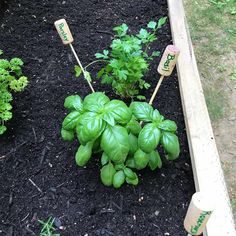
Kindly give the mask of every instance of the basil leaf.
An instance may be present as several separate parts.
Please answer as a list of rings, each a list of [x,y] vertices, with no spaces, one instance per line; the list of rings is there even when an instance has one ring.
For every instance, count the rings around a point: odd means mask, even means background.
[[[74,110],[82,112],[83,108],[82,100],[79,95],[70,95],[72,96],[68,96],[65,100],[64,105],[64,107],[67,109],[71,111]]]
[[[104,121],[106,121],[109,125],[114,126],[115,124],[115,120],[113,116],[111,115],[113,114],[108,113],[104,113],[106,114],[102,114],[104,115],[102,116]]]
[[[135,185],[135,187],[138,183],[139,182],[137,174],[134,172],[136,178],[135,179],[131,179],[127,177],[126,176],[126,181],[128,184]]]
[[[134,158],[128,157],[130,158],[127,158],[126,162],[126,166],[130,167],[131,168],[135,168],[135,163]]]
[[[103,166],[108,163],[109,159],[108,155],[104,152],[103,153],[101,158],[101,162],[102,166]]]
[[[139,149],[135,152],[134,156],[135,168],[139,170],[145,168],[147,165],[149,161],[149,159],[148,154],[144,152],[140,149]]]
[[[132,102],[130,106],[130,107],[132,111],[134,116],[138,119],[144,121],[152,121],[153,111],[153,110],[152,106],[145,102]]]
[[[69,130],[61,129],[61,135],[63,140],[68,141],[73,141],[74,137],[74,131]]]
[[[83,142],[80,143],[91,141],[93,141],[99,137],[105,128],[105,123],[100,117],[96,116],[90,116],[89,118],[88,116],[86,122],[83,121],[83,124],[76,127],[77,135],[79,140]]]
[[[135,135],[138,135],[140,132],[142,128],[140,124],[134,119],[131,119],[127,125],[126,126],[126,130],[127,128],[128,132],[130,132]]]
[[[152,118],[152,122],[154,122],[158,123],[162,121],[163,121],[164,117],[161,115],[157,109],[156,108],[153,112]]]
[[[180,152],[180,148],[178,138],[176,135],[170,132],[163,132],[163,134],[161,140],[162,145],[164,149],[167,154],[166,158],[169,160],[173,160],[177,158],[178,157]]]
[[[134,135],[131,133],[129,135],[129,144],[130,148],[129,152],[132,156],[137,150],[138,148],[138,138]]]
[[[113,178],[116,172],[116,171],[112,163],[108,163],[107,165],[103,166],[103,168],[101,170],[100,175],[102,183],[106,186],[111,186],[113,182]]]
[[[115,169],[119,171],[119,170],[123,170],[125,167],[123,163],[119,163],[121,164],[116,164],[115,167]]]
[[[176,132],[177,128],[177,126],[175,122],[170,120],[166,120],[162,121],[159,125],[158,123],[158,128],[163,129],[161,130],[172,132]]]
[[[117,125],[115,126],[108,126],[105,130],[102,135],[101,143],[101,147],[115,163],[120,163],[124,162],[129,151],[128,134],[125,128]]]
[[[110,101],[110,100],[104,93],[100,92],[97,92],[90,94],[85,97],[83,105],[85,110],[90,111],[96,112],[100,109],[104,107],[104,105]]]
[[[91,157],[92,153],[92,150],[93,142],[89,142],[84,146],[85,145],[80,145],[80,147],[78,149],[75,157],[77,165],[83,167],[81,166],[85,166]]]
[[[148,123],[150,124],[146,124],[139,134],[138,139],[138,145],[144,152],[149,153],[153,151],[157,146],[160,140],[161,136],[161,131],[152,123]]]
[[[76,126],[78,122],[79,118],[81,114],[79,111],[73,111],[69,113],[65,118],[62,124],[62,128],[66,130],[73,130]]]
[[[120,188],[121,186],[125,181],[125,175],[123,171],[124,170],[119,170],[121,171],[116,172],[113,178],[113,186],[116,188]]]
[[[148,155],[149,157],[149,166],[151,170],[155,170],[157,167],[160,168],[162,167],[162,162],[159,154],[158,151],[153,151]]]
[[[121,124],[125,124],[129,122],[131,118],[132,114],[130,110],[124,102],[117,100],[113,100],[106,104],[105,109],[106,113],[109,113],[113,118],[114,116],[115,121]]]
[[[136,177],[135,172],[134,172],[129,168],[126,167],[124,170],[125,176],[129,178],[130,179],[134,180]]]

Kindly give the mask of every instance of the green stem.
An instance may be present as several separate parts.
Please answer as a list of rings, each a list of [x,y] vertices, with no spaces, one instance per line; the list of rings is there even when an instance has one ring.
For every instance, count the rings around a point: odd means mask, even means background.
[[[99,62],[107,62],[108,64],[108,61],[106,60],[96,60],[92,62],[85,66],[84,68],[86,71],[86,67],[87,68],[93,64]]]

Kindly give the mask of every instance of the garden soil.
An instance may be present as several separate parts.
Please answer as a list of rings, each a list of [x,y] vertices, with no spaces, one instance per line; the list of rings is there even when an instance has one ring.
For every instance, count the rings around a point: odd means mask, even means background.
[[[61,18],[66,18],[69,24],[75,39],[74,45],[84,66],[93,60],[95,53],[108,48],[113,37],[112,28],[119,24],[124,23],[128,24],[131,33],[136,33],[150,21],[168,15],[167,4],[165,0],[142,0],[138,1],[128,0],[93,0],[89,1],[83,0],[42,0],[38,1],[22,0],[1,1],[0,20],[0,49],[4,50],[4,58],[20,57],[25,61],[24,73],[29,79],[29,85],[23,93],[14,95],[13,110],[13,119],[7,123],[8,131],[0,137],[0,235],[14,236],[39,235],[40,227],[38,220],[46,220],[50,217],[55,218],[55,227],[61,236],[87,236],[112,235],[116,236],[141,235],[165,235],[182,236],[186,234],[183,225],[183,220],[192,195],[195,191],[188,147],[176,73],[165,79],[153,105],[168,119],[172,119],[177,122],[181,148],[180,158],[173,162],[164,161],[163,168],[159,170],[151,171],[147,169],[139,172],[140,183],[137,187],[125,185],[118,190],[103,186],[99,178],[100,166],[99,155],[94,157],[85,168],[79,168],[75,163],[74,156],[78,146],[77,142],[70,143],[62,141],[60,134],[61,123],[66,113],[63,105],[66,95],[78,94],[83,97],[91,92],[86,82],[81,78],[75,78],[74,73],[75,60],[68,46],[63,45],[54,27],[53,22]],[[172,43],[169,23],[158,31],[158,41],[152,44],[152,50],[159,50],[163,52],[166,46]],[[147,81],[152,84],[150,89],[141,93],[149,99],[159,77],[156,69],[160,58],[151,62],[150,70],[146,77]],[[96,91],[105,91],[110,98],[117,98],[109,86],[102,86],[99,80],[93,79],[93,85]],[[90,69],[94,78],[101,65],[96,65]]]

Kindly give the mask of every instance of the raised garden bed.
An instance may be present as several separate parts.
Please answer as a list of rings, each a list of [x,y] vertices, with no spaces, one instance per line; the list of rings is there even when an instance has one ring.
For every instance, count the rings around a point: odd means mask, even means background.
[[[165,162],[162,169],[154,172],[140,172],[140,184],[136,187],[126,185],[117,190],[104,187],[99,180],[99,161],[88,164],[87,168],[82,169],[75,166],[74,155],[77,147],[76,143],[70,144],[63,142],[60,137],[60,130],[65,111],[63,107],[64,98],[68,95],[77,93],[83,97],[90,92],[87,83],[74,77],[73,70],[75,62],[70,50],[62,45],[53,25],[54,21],[60,18],[66,18],[70,24],[75,40],[74,44],[84,64],[89,63],[97,51],[107,48],[111,39],[110,31],[113,26],[125,22],[134,31],[147,24],[150,20],[159,18],[168,15],[167,1],[84,1],[43,1],[33,4],[27,0],[20,1],[10,1],[1,16],[1,48],[9,58],[16,55],[22,58],[25,62],[25,68],[24,72],[30,79],[30,83],[25,92],[15,99],[14,108],[14,118],[8,124],[8,132],[0,138],[1,193],[0,216],[0,234],[19,235],[37,235],[39,231],[39,225],[36,219],[45,219],[50,216],[59,218],[65,229],[58,232],[63,235],[184,235],[183,221],[191,195],[195,192],[182,110],[177,77],[175,73],[163,82],[162,87],[153,105],[166,117],[177,122],[181,148],[181,157],[174,162]],[[172,43],[169,23],[158,32],[158,42],[154,44],[154,49],[162,51],[167,45]],[[158,77],[156,70],[159,60],[152,62],[151,69],[147,77],[154,90]],[[116,97],[109,87],[101,86],[98,81],[94,81],[93,85],[96,91],[105,91],[110,98]],[[148,98],[152,95],[150,91],[142,91]],[[37,183],[38,190],[30,181]]]

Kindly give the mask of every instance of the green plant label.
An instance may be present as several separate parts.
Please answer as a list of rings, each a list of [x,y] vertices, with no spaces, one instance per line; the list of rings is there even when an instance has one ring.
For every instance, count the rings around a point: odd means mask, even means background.
[[[69,35],[65,32],[64,27],[64,23],[60,23],[58,26],[60,34],[64,41],[69,41],[68,36]]]
[[[206,217],[211,215],[211,211],[203,211],[198,218],[196,224],[191,226],[191,234],[195,234],[198,233],[199,228],[201,227],[204,222],[206,218]]]
[[[168,71],[170,70],[170,62],[175,60],[175,55],[168,54],[167,57],[166,61],[165,61],[163,70]]]

